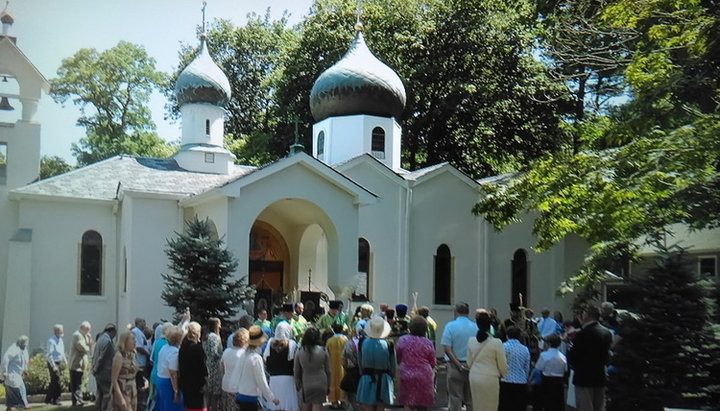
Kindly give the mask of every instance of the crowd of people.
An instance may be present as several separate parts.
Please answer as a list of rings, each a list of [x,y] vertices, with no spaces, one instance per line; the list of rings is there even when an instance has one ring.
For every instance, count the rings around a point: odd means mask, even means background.
[[[204,328],[186,311],[179,324],[159,323],[149,328],[141,317],[123,333],[110,323],[93,339],[89,322],[81,323],[66,354],[62,325],[55,325],[45,351],[50,381],[44,403],[57,405],[61,394],[60,369],[69,368],[72,405],[83,405],[82,383],[85,370],[91,370],[89,387],[100,411],[185,411],[254,411],[260,408],[275,411],[319,411],[325,403],[332,409],[378,411],[390,406],[401,406],[406,410],[425,410],[436,405],[436,325],[427,306],[410,310],[403,303],[391,308],[382,303],[376,311],[371,304],[358,305],[353,316],[345,313],[341,301],[330,301],[328,311],[319,318],[304,318],[302,303],[284,305],[270,321],[266,310],[258,310],[256,319],[248,315],[241,317],[237,329],[230,333],[223,349],[220,319],[210,318]],[[454,306],[455,319],[445,325],[439,342],[447,368],[448,411],[523,410],[565,411],[566,402],[580,411],[603,411],[606,368],[610,354],[615,317],[611,306],[589,307],[580,318],[564,322],[561,314],[544,309],[536,319],[531,310],[511,303],[511,317],[501,322],[495,309],[476,309],[472,314],[468,304],[460,302]],[[23,378],[28,368],[28,337],[22,336],[7,350],[0,364],[0,377],[5,383],[7,409],[28,407]]]

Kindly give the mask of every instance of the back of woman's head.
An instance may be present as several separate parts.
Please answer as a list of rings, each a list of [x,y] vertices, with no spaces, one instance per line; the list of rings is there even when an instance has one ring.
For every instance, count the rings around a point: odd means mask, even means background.
[[[183,336],[183,329],[177,326],[173,326],[168,332],[166,336],[169,345],[175,346],[179,346],[182,340]]]
[[[191,341],[195,342],[199,341],[199,340],[201,336],[201,325],[198,323],[193,321],[188,324],[187,331],[187,338]]]
[[[232,343],[234,347],[242,348],[248,344],[249,338],[249,331],[245,328],[239,328],[233,335]]]
[[[321,345],[321,336],[320,331],[316,328],[312,327],[307,329],[303,337],[302,342],[303,347],[311,348],[313,346],[317,346]]]
[[[126,331],[121,334],[118,338],[118,340],[117,347],[120,352],[124,353],[128,352],[127,345],[128,347],[128,340],[136,338],[133,332],[131,331]]]
[[[408,326],[409,331],[411,335],[418,336],[422,336],[420,337],[426,336],[427,330],[427,322],[423,316],[417,315],[412,318]]]
[[[476,338],[478,342],[483,342],[488,338],[491,325],[491,320],[490,315],[486,312],[478,312],[476,315],[476,324],[478,328],[478,332]]]

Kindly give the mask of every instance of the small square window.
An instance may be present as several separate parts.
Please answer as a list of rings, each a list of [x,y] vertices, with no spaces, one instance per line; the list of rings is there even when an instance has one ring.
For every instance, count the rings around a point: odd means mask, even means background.
[[[215,154],[213,153],[205,153],[205,162],[208,163],[214,163],[215,159]]]
[[[717,272],[717,260],[715,256],[710,256],[706,257],[699,257],[698,264],[699,274],[704,277],[712,277],[716,276]]]

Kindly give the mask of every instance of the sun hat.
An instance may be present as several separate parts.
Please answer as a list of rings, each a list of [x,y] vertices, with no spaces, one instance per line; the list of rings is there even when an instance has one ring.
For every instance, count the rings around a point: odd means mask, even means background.
[[[367,323],[365,327],[365,332],[369,338],[381,339],[386,337],[390,334],[391,328],[389,323],[382,318],[378,316],[373,316]]]
[[[259,347],[267,340],[267,336],[260,326],[254,325],[249,328],[249,337],[248,344],[251,346]]]

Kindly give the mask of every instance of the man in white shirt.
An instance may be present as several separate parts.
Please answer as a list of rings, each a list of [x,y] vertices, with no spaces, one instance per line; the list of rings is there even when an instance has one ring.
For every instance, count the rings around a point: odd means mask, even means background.
[[[542,393],[544,408],[545,411],[565,411],[564,384],[564,376],[568,371],[567,358],[558,349],[561,342],[559,335],[555,334],[551,334],[544,340],[549,347],[547,351],[542,352],[536,364],[536,368],[542,372]]]
[[[23,380],[23,376],[27,375],[29,359],[27,349],[28,337],[22,335],[5,353],[0,362],[0,381],[4,382],[6,394],[6,406],[8,411],[16,408],[25,409],[28,405],[25,384]]]
[[[64,347],[64,343],[62,339],[63,335],[63,324],[56,324],[53,328],[53,334],[48,340],[46,344],[46,355],[50,379],[48,390],[44,402],[47,404],[60,405],[59,399],[61,394],[60,377],[60,368],[67,364],[67,360]]]
[[[143,388],[144,384],[141,378],[143,377],[148,378],[147,372],[148,370],[150,348],[145,333],[146,321],[142,318],[135,318],[135,327],[131,330],[135,336],[136,344],[136,362],[139,368],[137,376],[137,391],[138,389],[137,411],[144,411],[147,394],[147,390]]]
[[[469,307],[467,303],[459,302],[455,306],[455,319],[446,324],[442,334],[441,343],[444,349],[447,368],[448,411],[460,411],[464,402],[468,411],[472,411],[472,402],[469,384],[469,369],[466,365],[468,340],[477,335],[478,328],[474,321],[469,318]]]

